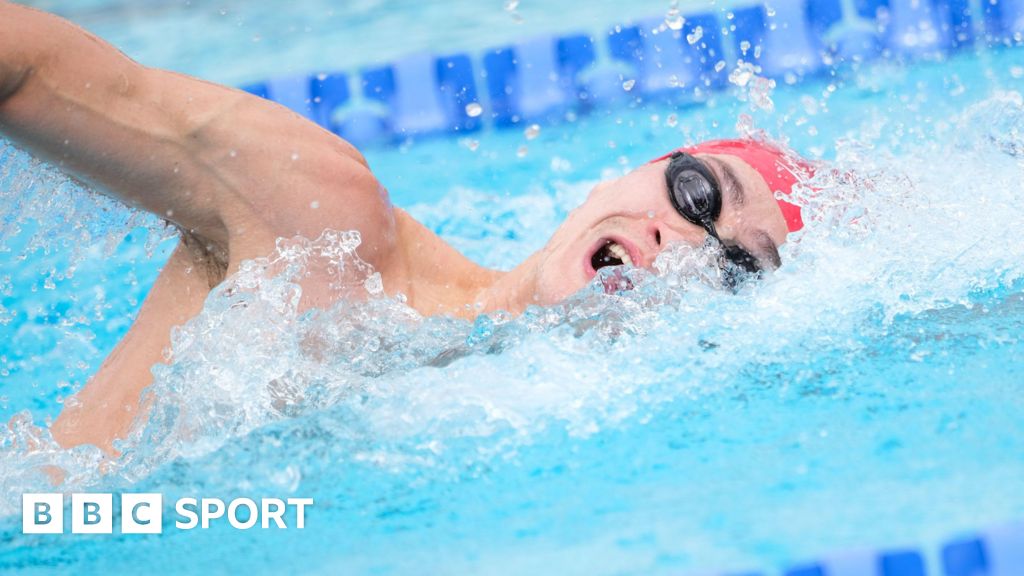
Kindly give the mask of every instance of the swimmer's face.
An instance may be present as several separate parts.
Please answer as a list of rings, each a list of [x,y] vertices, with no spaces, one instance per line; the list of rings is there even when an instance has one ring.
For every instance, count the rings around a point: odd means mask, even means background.
[[[620,264],[651,268],[658,254],[670,244],[678,243],[699,246],[706,240],[707,234],[704,229],[687,221],[671,204],[664,173],[671,160],[645,165],[616,180],[603,182],[594,188],[585,202],[571,213],[540,254],[537,300],[542,304],[555,303],[576,292],[592,279],[601,267]],[[737,244],[755,257],[761,269],[775,269],[780,263],[777,247],[786,240],[787,225],[780,209],[764,179],[744,161],[732,155],[696,154],[696,158],[704,163],[714,174],[720,185],[722,197],[722,211],[714,226],[725,244]]]

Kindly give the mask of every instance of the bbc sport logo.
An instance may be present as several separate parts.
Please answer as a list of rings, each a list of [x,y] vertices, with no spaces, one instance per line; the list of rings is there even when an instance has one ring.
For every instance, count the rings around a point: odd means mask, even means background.
[[[222,499],[183,497],[175,503],[176,518],[174,525],[178,530],[206,529],[219,520],[226,520],[233,529],[245,530],[259,526],[263,529],[305,528],[305,509],[313,505],[313,498],[261,498],[258,502],[248,498],[237,498],[226,504]],[[76,493],[71,495],[70,516],[71,534],[113,534],[114,498],[112,493]],[[120,534],[160,534],[163,530],[163,495],[158,493],[125,493],[120,495]],[[25,493],[22,498],[23,534],[64,534],[65,496],[59,493]]]

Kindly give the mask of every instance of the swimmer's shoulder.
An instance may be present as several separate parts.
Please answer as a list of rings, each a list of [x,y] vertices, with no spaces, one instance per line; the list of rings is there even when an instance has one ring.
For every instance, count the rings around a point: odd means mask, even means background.
[[[278,104],[245,94],[217,116],[198,123],[198,130],[190,140],[199,144],[196,153],[210,172],[202,180],[216,189],[218,214],[228,232],[232,260],[269,255],[277,238],[303,237],[315,240],[327,230],[359,230],[363,244],[361,256],[372,264],[389,253],[394,244],[394,211],[387,193],[363,154],[352,144],[300,115]]]

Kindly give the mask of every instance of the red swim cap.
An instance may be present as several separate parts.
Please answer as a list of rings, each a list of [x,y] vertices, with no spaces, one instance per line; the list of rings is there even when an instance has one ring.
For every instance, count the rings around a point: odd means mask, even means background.
[[[813,168],[808,162],[767,143],[748,139],[735,139],[731,140],[716,140],[678,149],[651,161],[655,162],[669,158],[675,152],[682,152],[690,154],[725,154],[735,156],[746,162],[763,177],[773,194],[778,192],[789,194],[798,180],[798,176],[805,179],[813,175]],[[778,202],[790,233],[801,229],[803,225],[800,208],[779,198]]]

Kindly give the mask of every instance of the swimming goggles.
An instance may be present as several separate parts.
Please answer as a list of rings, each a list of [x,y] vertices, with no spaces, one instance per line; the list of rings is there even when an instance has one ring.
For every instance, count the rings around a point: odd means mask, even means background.
[[[717,243],[721,250],[720,266],[724,274],[724,281],[730,287],[736,287],[742,277],[742,273],[755,274],[762,270],[756,258],[739,245],[727,243],[721,239],[716,230],[714,222],[719,218],[722,206],[722,193],[717,179],[708,167],[692,155],[678,151],[671,154],[669,164],[665,172],[665,176],[671,202],[679,214],[690,223],[702,227]]]

